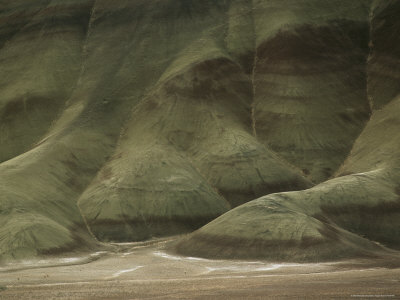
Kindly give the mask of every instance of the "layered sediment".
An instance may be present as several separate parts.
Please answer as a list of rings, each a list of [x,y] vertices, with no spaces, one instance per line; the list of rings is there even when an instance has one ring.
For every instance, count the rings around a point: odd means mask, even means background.
[[[195,231],[178,243],[175,250],[185,254],[211,257],[313,260],[333,259],[388,252],[399,247],[399,128],[398,37],[399,23],[396,16],[400,8],[396,1],[291,0],[167,1],[48,0],[31,3],[20,0],[0,5],[0,260],[16,259],[99,247],[99,242],[126,242]]]

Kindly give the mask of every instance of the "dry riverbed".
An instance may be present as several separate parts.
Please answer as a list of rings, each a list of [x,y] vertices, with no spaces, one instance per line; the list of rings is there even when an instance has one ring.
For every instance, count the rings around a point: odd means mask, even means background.
[[[115,251],[99,252],[78,257],[67,257],[33,261],[26,261],[15,264],[3,265],[0,269],[0,299],[272,299],[295,299],[299,298],[316,299],[334,298],[339,299],[369,299],[373,298],[386,299],[400,299],[400,269],[396,257],[390,260],[361,260],[336,263],[303,264],[289,263],[276,263],[261,261],[246,261],[212,260],[190,257],[181,257],[167,253],[165,247],[172,240],[158,240],[148,243],[119,244]]]

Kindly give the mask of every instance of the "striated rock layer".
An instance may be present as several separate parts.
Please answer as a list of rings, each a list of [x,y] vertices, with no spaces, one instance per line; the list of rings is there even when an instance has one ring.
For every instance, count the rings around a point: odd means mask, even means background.
[[[397,1],[341,0],[235,0],[225,1],[165,0],[137,1],[115,0],[36,0],[0,1],[0,261],[101,247],[99,242],[124,242],[189,232],[205,226],[181,240],[174,249],[179,253],[212,257],[245,258],[253,257],[286,260],[323,260],[389,252],[400,247],[399,188],[400,103],[398,17],[400,9]]]
[[[323,38],[303,40],[306,35],[299,35],[297,30],[287,34],[288,43],[284,43],[271,54],[274,58],[267,68],[272,68],[288,56],[295,62],[301,56],[297,71],[303,73],[301,80],[307,79],[306,66],[313,66],[310,77],[327,73],[324,83],[319,83],[316,78],[302,82],[301,87],[317,84],[311,93],[333,91],[333,97],[326,96],[327,103],[321,102],[307,107],[310,115],[319,104],[327,111],[305,121],[308,128],[298,142],[304,146],[308,138],[320,143],[331,140],[332,146],[323,148],[334,150],[328,159],[321,160],[324,167],[342,162],[340,166],[332,175],[329,180],[304,191],[279,193],[262,197],[230,211],[182,240],[175,247],[179,253],[209,257],[250,258],[263,258],[287,261],[318,261],[363,256],[390,255],[400,248],[400,151],[400,107],[399,82],[396,73],[399,69],[400,59],[396,57],[400,40],[395,36],[400,28],[400,22],[394,16],[400,14],[400,7],[398,1],[374,1],[368,14],[369,22],[368,48],[365,47],[365,37],[362,33],[362,24],[355,26],[348,21],[334,21],[338,25],[325,28]],[[348,155],[340,147],[347,148],[346,143],[359,131],[359,135],[352,143],[352,149]],[[298,151],[299,147],[294,147],[297,151],[289,152],[292,157],[302,156],[305,163],[308,153]],[[291,121],[303,118],[297,105],[292,111]],[[293,134],[302,130],[292,126],[288,133]],[[280,139],[276,133],[278,143],[286,143],[292,139]],[[284,107],[279,97],[276,106]],[[296,63],[286,66],[294,70]],[[272,44],[278,35],[266,43]],[[295,36],[299,44],[292,45]],[[331,63],[320,69],[325,61]],[[339,41],[343,41],[343,48],[339,47]],[[318,131],[325,132],[318,138]],[[347,35],[339,39],[339,33]],[[316,124],[319,119],[326,123]],[[266,117],[266,122],[271,122],[271,118]],[[329,169],[319,169],[319,174],[324,171]],[[321,153],[313,157],[322,158]],[[288,117],[282,124],[288,124]],[[361,63],[365,58],[367,52],[366,63]],[[359,126],[367,121],[364,128]],[[265,98],[270,99],[266,91]],[[317,31],[315,25],[312,30]]]

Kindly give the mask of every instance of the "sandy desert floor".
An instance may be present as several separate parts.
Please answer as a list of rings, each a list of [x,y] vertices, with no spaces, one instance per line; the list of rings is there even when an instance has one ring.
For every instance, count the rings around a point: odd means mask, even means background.
[[[336,263],[300,264],[290,263],[284,264],[259,261],[245,261],[211,260],[189,257],[180,257],[166,253],[165,248],[171,239],[142,243],[122,244],[116,245],[115,251],[100,252],[72,257],[57,258],[35,261],[25,261],[15,264],[3,265],[0,269],[0,299],[305,299],[400,299],[400,268],[396,257],[390,260],[355,260]]]

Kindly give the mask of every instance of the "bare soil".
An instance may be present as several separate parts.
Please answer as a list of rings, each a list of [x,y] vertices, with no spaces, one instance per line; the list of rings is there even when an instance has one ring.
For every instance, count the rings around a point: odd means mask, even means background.
[[[390,259],[360,260],[326,263],[300,264],[290,263],[286,264],[261,261],[212,260],[190,257],[175,256],[166,252],[165,247],[172,240],[159,240],[148,243],[117,244],[115,251],[81,254],[76,257],[60,257],[43,260],[27,261],[4,265],[0,269],[0,299],[369,299],[373,298],[386,299],[400,299],[400,274],[399,261],[394,256]]]

